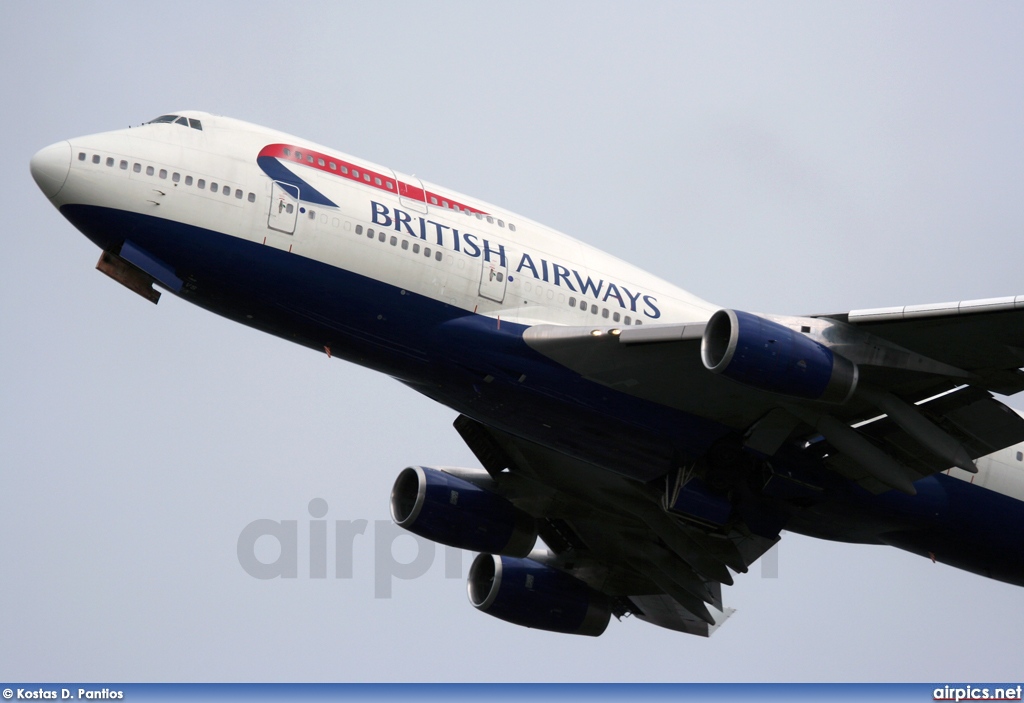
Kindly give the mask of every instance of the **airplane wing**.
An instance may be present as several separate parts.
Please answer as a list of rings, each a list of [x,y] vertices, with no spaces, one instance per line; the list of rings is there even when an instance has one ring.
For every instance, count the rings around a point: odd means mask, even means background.
[[[662,508],[662,493],[658,487],[644,485],[608,472],[596,471],[592,465],[461,416],[454,425],[505,496],[517,506],[538,519],[539,535],[554,555],[547,563],[570,573],[613,599],[612,612],[621,617],[627,613],[665,628],[708,637],[733,611],[722,604],[721,585],[733,583],[730,571],[746,572],[749,566],[779,540],[754,535],[741,523],[711,535],[703,528],[675,519]]]
[[[863,311],[796,318],[743,316],[768,331],[765,348],[790,335],[804,345],[803,336],[855,367],[846,392],[831,398],[809,398],[713,372],[701,354],[716,321],[624,328],[538,325],[523,335],[528,346],[590,380],[624,393],[714,420],[733,428],[745,447],[765,457],[754,489],[748,477],[729,486],[727,494],[710,484],[699,457],[667,473],[665,479],[643,483],[610,471],[595,471],[595,464],[461,416],[454,425],[504,496],[538,521],[538,534],[551,551],[537,559],[574,576],[611,599],[611,611],[619,617],[628,614],[676,631],[708,636],[732,613],[722,603],[720,586],[732,584],[732,572],[742,573],[777,542],[792,505],[812,505],[821,488],[787,467],[802,454],[877,493],[896,488],[912,494],[914,481],[955,466],[972,471],[974,459],[1024,440],[1024,420],[992,396],[1024,390],[1024,297]]]
[[[971,384],[1006,396],[1024,390],[1024,374],[1019,370],[1024,364],[1024,296],[1002,298],[850,311],[846,314],[813,316],[846,322],[898,345],[972,374]],[[903,384],[913,387],[908,379],[903,379]],[[892,379],[898,387],[901,379]]]
[[[914,480],[956,466],[972,472],[975,458],[1024,440],[1024,420],[993,397],[991,393],[1008,394],[1024,390],[1024,296],[798,317],[744,316],[768,322],[783,333],[806,338],[856,365],[855,390],[839,401],[797,397],[711,372],[701,356],[708,323],[653,325],[632,328],[535,326],[524,334],[529,346],[586,378],[623,392],[719,422],[734,429],[747,447],[770,457],[788,444],[813,444],[830,468],[877,493],[894,487],[912,494]]]

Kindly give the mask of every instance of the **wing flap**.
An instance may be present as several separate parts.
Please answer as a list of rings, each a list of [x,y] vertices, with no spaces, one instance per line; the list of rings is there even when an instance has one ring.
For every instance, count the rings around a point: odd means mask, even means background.
[[[713,624],[709,624],[691,613],[667,595],[650,595],[632,596],[628,599],[634,604],[633,614],[639,619],[672,630],[704,637],[708,637],[734,613],[734,609],[727,608],[723,611],[712,609]]]
[[[1024,418],[983,390],[971,387],[965,387],[914,406],[962,444],[971,459],[976,459],[1017,443],[1024,441]],[[887,448],[904,465],[916,472],[919,478],[951,468],[949,462],[943,460],[904,431],[891,419],[887,417],[875,420],[859,427],[859,431]]]

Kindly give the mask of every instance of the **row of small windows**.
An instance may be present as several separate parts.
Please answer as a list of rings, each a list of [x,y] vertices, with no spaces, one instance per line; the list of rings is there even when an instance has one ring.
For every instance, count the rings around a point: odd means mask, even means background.
[[[308,163],[317,165],[321,167],[326,167],[333,171],[339,172],[355,179],[362,178],[365,182],[374,184],[380,187],[385,187],[390,190],[395,191],[395,183],[389,179],[382,179],[381,177],[353,168],[350,170],[347,165],[343,164],[339,167],[337,163],[333,161],[328,161],[320,157],[314,157],[312,154],[304,153],[298,150],[293,153],[290,149],[286,148],[282,151],[286,157],[293,157],[300,162],[304,160]]]
[[[346,164],[339,165],[335,162],[297,150],[293,151],[286,147],[283,151],[284,156],[289,157],[335,171],[358,180],[360,178],[365,182],[394,191],[395,183],[391,179],[383,178],[378,175],[359,170],[354,167],[350,169]],[[429,200],[431,204],[475,216],[479,219],[485,219],[489,223],[503,228],[507,225],[503,220],[478,212],[473,211],[466,207],[440,199],[434,195],[429,195]],[[508,228],[512,231],[517,231],[514,224],[508,222]]]
[[[643,321],[639,319],[634,320],[628,315],[621,317],[619,312],[613,312],[606,308],[602,308],[597,305],[581,299],[579,302],[579,308],[584,311],[590,310],[591,314],[596,315],[600,312],[601,316],[606,319],[611,318],[613,322],[619,322],[621,320],[626,325],[642,325]],[[569,306],[576,307],[578,300],[574,297],[569,297]]]
[[[213,193],[221,193],[227,197],[234,197],[240,200],[245,197],[245,193],[242,189],[220,184],[216,182],[209,182],[209,190]],[[182,175],[178,172],[169,173],[167,169],[157,169],[151,165],[146,165],[145,170],[146,176],[156,176],[161,179],[169,179],[176,184],[182,181]],[[185,175],[183,180],[185,186],[194,186],[203,191],[207,188],[207,180],[202,178],[195,179],[190,175]],[[142,173],[143,165],[137,162],[132,162],[131,167],[133,173]],[[129,170],[129,161],[122,159],[116,164],[120,170]],[[91,163],[99,165],[103,160],[99,154],[92,154]],[[111,168],[115,166],[115,158],[106,156],[105,165]],[[249,192],[247,198],[248,202],[253,203],[257,200],[255,192]],[[77,160],[85,162],[88,158],[86,152],[79,152]]]
[[[371,240],[375,238],[380,242],[388,241],[391,246],[398,246],[400,241],[402,250],[410,250],[410,240],[404,237],[400,240],[396,235],[389,235],[383,231],[375,232],[374,228],[365,228],[366,237]],[[443,250],[434,250],[428,246],[422,246],[422,253],[426,258],[430,258],[433,252],[433,258],[440,263],[443,259]],[[421,251],[421,245],[417,242],[412,242],[411,247],[413,253],[418,255]],[[362,225],[357,224],[355,227],[355,233],[360,236],[365,232]]]
[[[506,224],[503,220],[480,212],[472,211],[467,208],[461,208],[457,205],[450,205],[447,201],[442,199],[439,204],[437,196],[430,195],[429,199],[432,204],[462,212],[467,215],[474,216],[479,220],[485,220],[490,224],[496,224],[500,227],[504,228]],[[508,227],[512,232],[516,231],[516,226],[512,223],[508,223]]]

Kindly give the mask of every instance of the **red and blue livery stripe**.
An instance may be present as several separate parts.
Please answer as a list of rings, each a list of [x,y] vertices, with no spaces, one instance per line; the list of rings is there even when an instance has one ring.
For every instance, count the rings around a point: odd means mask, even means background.
[[[257,156],[257,164],[271,179],[299,187],[301,200],[312,203],[336,207],[337,205],[294,172],[288,165],[295,165],[316,170],[413,201],[463,212],[486,214],[484,211],[427,190],[419,185],[400,180],[392,175],[372,170],[318,151],[293,145],[279,143],[266,145]]]

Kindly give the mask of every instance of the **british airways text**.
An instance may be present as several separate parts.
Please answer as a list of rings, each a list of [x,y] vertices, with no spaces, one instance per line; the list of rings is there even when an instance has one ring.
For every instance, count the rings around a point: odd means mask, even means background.
[[[595,280],[590,276],[558,263],[524,252],[515,264],[514,273],[522,275],[529,275],[536,279],[573,292],[592,297],[603,303],[615,302],[624,310],[643,315],[651,319],[657,319],[661,316],[656,297],[640,292],[634,292],[624,285],[600,279]],[[371,201],[371,219],[373,223],[422,240],[430,240],[440,247],[448,248],[472,257],[483,257],[484,261],[494,262],[503,267],[513,268],[504,244],[495,244],[477,234],[462,232],[456,228]]]

